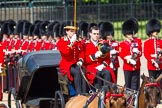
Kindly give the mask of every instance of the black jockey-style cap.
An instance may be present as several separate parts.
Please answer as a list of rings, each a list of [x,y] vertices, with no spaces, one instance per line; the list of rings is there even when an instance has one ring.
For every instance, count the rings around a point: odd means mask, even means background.
[[[114,27],[112,23],[110,22],[103,22],[100,26],[99,30],[100,28],[100,34],[102,39],[106,39],[106,35],[107,37],[109,35],[114,36]]]
[[[40,23],[37,23],[34,27],[33,34],[32,32],[33,36],[34,36],[34,35],[39,37],[40,40],[41,36],[40,38],[40,33],[39,29]]]
[[[33,23],[29,28],[28,32],[28,36],[33,36],[33,33],[35,25]]]
[[[160,32],[161,26],[161,24],[159,20],[155,18],[151,19],[147,22],[146,27],[146,33],[149,37],[151,33],[156,32]]]
[[[60,25],[60,31],[59,32],[60,36],[65,36],[66,34],[65,30],[64,29],[65,25],[66,27],[66,22],[64,20]]]
[[[85,21],[80,21],[78,25],[79,26],[78,35],[82,36],[86,36],[87,38],[88,32],[88,28],[89,24]]]
[[[60,32],[60,25],[61,27],[60,23],[56,23],[53,28],[53,36],[56,37],[60,37],[60,35],[59,30]]]
[[[137,33],[137,30],[135,21],[130,19],[128,19],[125,21],[124,22],[122,25],[122,31],[123,35],[130,34],[134,35],[135,34]]]
[[[47,31],[49,36],[54,36],[53,29],[54,25],[61,22],[57,21],[54,21],[54,22],[49,23],[47,27]]]
[[[51,22],[47,21],[44,21],[40,23],[39,32],[40,30],[40,35],[42,36],[46,35],[47,36],[48,35],[47,30],[48,24]]]
[[[23,33],[21,34],[28,36],[29,29],[32,24],[29,22],[25,22],[23,26]]]
[[[99,26],[95,23],[90,23],[88,27],[88,32],[90,32],[91,28],[91,27],[95,26]]]
[[[77,30],[78,29],[77,26],[77,21],[76,24],[76,28],[74,25],[74,21],[68,21],[67,20],[66,25],[64,28],[65,30],[70,29]]]

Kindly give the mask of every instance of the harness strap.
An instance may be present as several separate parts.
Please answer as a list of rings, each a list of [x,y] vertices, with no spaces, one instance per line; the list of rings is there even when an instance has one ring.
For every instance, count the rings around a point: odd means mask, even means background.
[[[160,84],[158,83],[149,83],[144,85],[146,86],[144,87],[153,86],[160,87]]]

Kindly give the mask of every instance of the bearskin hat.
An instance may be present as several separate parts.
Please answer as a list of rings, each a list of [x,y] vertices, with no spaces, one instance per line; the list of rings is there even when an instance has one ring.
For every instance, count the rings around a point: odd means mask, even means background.
[[[97,26],[100,28],[100,25],[104,23],[105,22],[99,22]]]
[[[25,22],[23,20],[19,20],[16,25],[16,27],[14,31],[15,36],[16,35],[20,35],[20,33],[23,33],[23,26]]]
[[[139,26],[138,21],[136,18],[132,17],[130,18],[129,19],[129,20],[133,20],[135,24],[134,27],[135,25],[135,33],[139,32],[138,31]]]
[[[33,33],[35,25],[33,23],[29,28],[28,32],[28,36],[33,36]]]
[[[59,32],[60,36],[62,36],[66,35],[66,33],[64,29],[65,25],[66,27],[66,22],[62,22],[60,26],[60,31]]]
[[[88,26],[89,24],[85,21],[80,21],[78,25],[79,26],[78,35],[85,36],[87,37],[88,33]]]
[[[135,26],[137,26],[134,20],[129,19],[125,21],[122,25],[122,32],[124,35],[128,34],[132,34],[133,35],[137,33],[137,27]]]
[[[1,32],[1,34],[5,34],[8,35],[8,30],[9,22],[5,22],[2,27]]]
[[[40,23],[40,27],[39,28],[40,34],[41,36],[45,35],[49,35],[47,33],[47,27],[49,23],[49,21],[44,21]]]
[[[54,25],[61,22],[55,21],[50,23],[49,23],[47,27],[47,31],[49,36],[53,36],[54,35],[53,30]]]
[[[88,27],[88,31],[90,32],[91,27],[96,26],[98,25],[95,23],[90,23]]]
[[[40,39],[40,33],[39,29],[40,23],[37,23],[34,27],[34,29],[32,35],[34,36],[35,35],[39,37]]]
[[[77,22],[76,24],[76,28],[74,25],[74,21],[68,21],[67,20],[66,25],[64,28],[65,30],[68,29],[72,29],[77,30]]]
[[[60,32],[60,23],[56,23],[53,28],[53,34],[54,32],[53,36],[58,37],[60,37],[59,30]]]
[[[106,39],[106,35],[107,37],[109,35],[114,36],[114,27],[112,23],[110,22],[105,22],[101,24],[99,30],[100,28],[100,32],[102,39]]]
[[[28,22],[25,22],[23,26],[23,33],[21,34],[25,35],[28,35],[29,29],[32,24]]]
[[[159,20],[154,18],[150,20],[149,20],[146,25],[146,33],[148,36],[153,32],[160,32],[161,26],[161,24]]]
[[[14,34],[14,33],[16,26],[16,22],[12,20],[7,21],[9,22],[8,28],[8,32],[9,36],[10,34]]]
[[[39,23],[43,22],[40,20],[36,20],[32,23],[35,25],[38,23]]]

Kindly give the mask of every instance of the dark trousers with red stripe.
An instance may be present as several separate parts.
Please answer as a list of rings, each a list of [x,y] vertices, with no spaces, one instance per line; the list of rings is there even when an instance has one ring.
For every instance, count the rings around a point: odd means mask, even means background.
[[[125,70],[124,71],[125,83],[126,87],[134,90],[139,90],[140,84],[140,70],[131,71]]]

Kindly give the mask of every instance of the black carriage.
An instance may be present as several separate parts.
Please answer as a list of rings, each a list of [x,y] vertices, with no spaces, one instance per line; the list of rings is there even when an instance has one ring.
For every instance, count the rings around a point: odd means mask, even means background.
[[[8,104],[10,108],[12,107],[11,104],[11,95],[13,95],[15,103],[16,103],[16,108],[22,108],[20,107],[27,108],[35,107],[38,108],[55,108],[59,107],[60,108],[64,108],[65,104],[63,93],[60,88],[60,85],[58,79],[58,68],[61,57],[59,51],[55,50],[56,51],[43,51],[33,52],[25,55],[23,58],[19,59],[18,64],[18,77],[16,83],[17,81],[17,87],[11,88],[9,92],[8,99]]]

